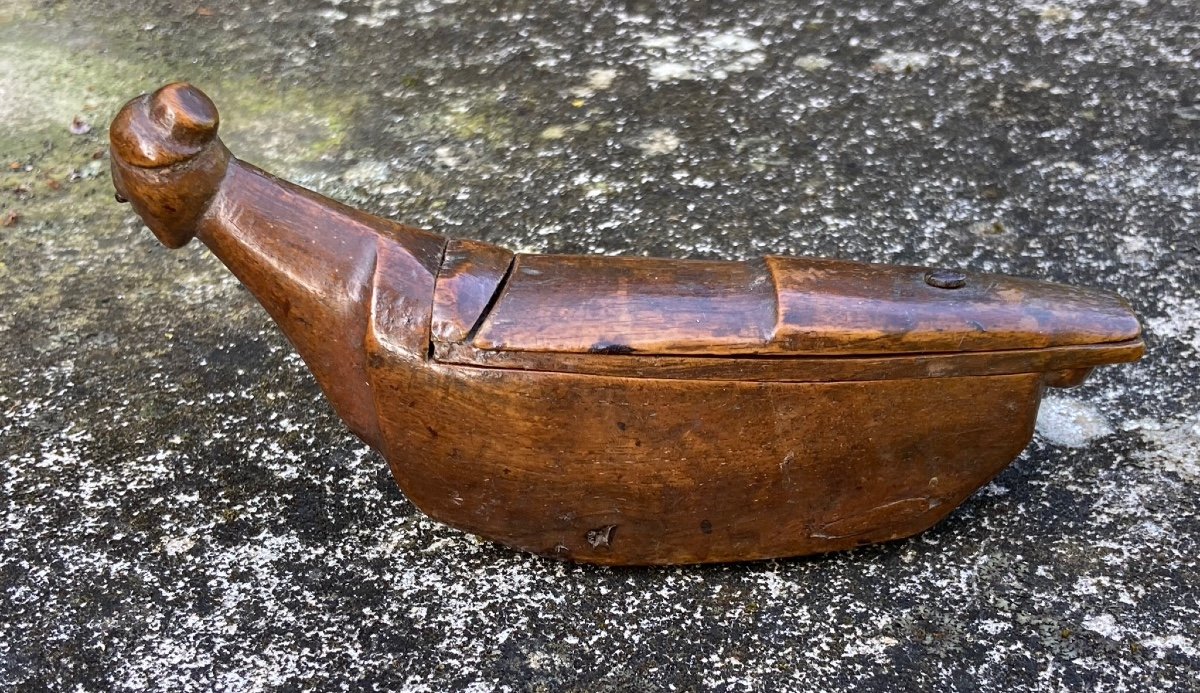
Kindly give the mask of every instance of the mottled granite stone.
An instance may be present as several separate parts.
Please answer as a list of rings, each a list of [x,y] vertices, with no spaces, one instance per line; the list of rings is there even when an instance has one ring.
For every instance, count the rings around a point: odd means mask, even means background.
[[[715,690],[1196,690],[1200,676],[1200,569],[1200,297],[1200,6],[1193,1],[933,2],[482,2],[369,0],[32,2],[0,2],[0,595],[0,688],[8,690]],[[451,234],[532,250],[743,258],[772,252],[998,271],[1114,289],[1129,297],[1146,322],[1149,356],[1139,365],[1103,370],[1084,388],[1054,394],[1028,452],[936,529],[909,541],[809,560],[666,570],[614,570],[575,566],[515,553],[427,521],[398,493],[383,464],[339,425],[297,357],[246,293],[199,247],[169,254],[112,198],[104,151],[106,121],[124,98],[181,77],[197,82],[222,105],[226,140],[243,157],[349,203]]]

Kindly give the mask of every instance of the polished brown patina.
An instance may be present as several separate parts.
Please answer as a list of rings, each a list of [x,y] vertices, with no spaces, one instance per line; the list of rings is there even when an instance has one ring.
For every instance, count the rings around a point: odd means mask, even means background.
[[[165,245],[178,248],[197,236],[251,290],[296,347],[347,425],[387,459],[401,487],[415,505],[434,518],[520,549],[599,564],[658,564],[748,560],[830,551],[910,536],[936,523],[1012,460],[1029,441],[1043,388],[1079,384],[1096,365],[1137,360],[1143,351],[1138,322],[1124,301],[1110,293],[987,274],[782,257],[733,262],[517,254],[479,241],[452,240],[365,214],[273,177],[232,157],[217,136],[217,111],[194,87],[176,83],[129,102],[112,125],[113,173],[119,198],[128,200]]]

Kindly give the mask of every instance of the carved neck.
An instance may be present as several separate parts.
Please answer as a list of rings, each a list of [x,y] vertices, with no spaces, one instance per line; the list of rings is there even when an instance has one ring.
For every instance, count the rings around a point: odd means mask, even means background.
[[[382,245],[389,255],[411,256],[422,265],[433,263],[428,279],[417,277],[414,281],[431,284],[443,240],[432,234],[400,226],[354,210],[319,195],[277,179],[249,165],[234,160],[196,235],[227,266],[261,303],[301,355],[337,411],[355,433],[378,449],[380,442],[376,412],[365,363],[365,339],[369,325],[374,277]],[[413,287],[421,295],[424,287]]]

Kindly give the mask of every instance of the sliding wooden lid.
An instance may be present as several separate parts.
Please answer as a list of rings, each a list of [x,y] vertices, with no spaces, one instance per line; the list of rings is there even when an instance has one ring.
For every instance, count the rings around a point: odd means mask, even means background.
[[[434,313],[434,342],[457,343],[482,351],[683,356],[764,356],[787,357],[961,353],[1099,345],[1137,340],[1141,329],[1129,306],[1113,293],[989,274],[825,260],[768,257],[750,262],[719,262],[585,256],[513,255],[482,243],[452,242],[439,280]]]

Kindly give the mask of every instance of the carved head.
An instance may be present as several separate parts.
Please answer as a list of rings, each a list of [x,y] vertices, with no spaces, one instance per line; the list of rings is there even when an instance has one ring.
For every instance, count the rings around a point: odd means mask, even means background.
[[[174,83],[163,87],[152,94],[140,96],[127,103],[113,120],[109,131],[112,157],[112,173],[118,199],[129,201],[162,243],[171,248],[182,247],[194,236],[197,223],[218,189],[231,155],[217,137],[219,116],[215,106],[203,92],[186,83]]]

